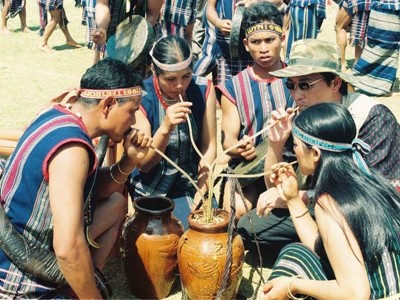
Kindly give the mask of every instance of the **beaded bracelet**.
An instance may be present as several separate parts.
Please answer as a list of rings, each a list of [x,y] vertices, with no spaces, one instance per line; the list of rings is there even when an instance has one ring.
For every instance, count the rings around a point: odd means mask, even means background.
[[[113,164],[110,168],[110,174],[109,172],[111,179],[112,177],[112,180],[118,184],[124,184],[127,180],[127,179],[126,177],[124,181],[118,181],[114,176],[112,173],[113,169],[114,168],[116,164]]]
[[[292,283],[294,279],[298,278],[302,278],[301,276],[297,275],[292,277],[291,278],[288,283],[287,288],[287,292],[286,296],[290,299],[295,300],[303,300],[307,298],[297,297],[292,294],[292,293],[290,288]]]

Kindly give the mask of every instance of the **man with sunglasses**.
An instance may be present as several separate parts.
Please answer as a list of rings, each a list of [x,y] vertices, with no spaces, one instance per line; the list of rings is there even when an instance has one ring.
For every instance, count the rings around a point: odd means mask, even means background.
[[[358,82],[354,76],[341,72],[340,51],[336,44],[314,39],[306,39],[294,43],[292,49],[287,68],[271,72],[274,76],[287,78],[286,85],[298,107],[302,110],[319,103],[328,102],[341,103],[350,110],[356,124],[359,138],[368,144],[371,148],[370,153],[363,153],[363,157],[369,166],[376,169],[387,179],[393,183],[400,192],[400,161],[399,157],[400,141],[400,126],[392,112],[384,105],[365,95],[349,92],[351,86],[357,86]],[[266,178],[266,184],[270,186],[269,190],[259,197],[256,209],[250,212],[250,216],[253,221],[252,225],[247,217],[243,217],[239,220],[238,229],[248,247],[254,247],[254,231],[264,252],[278,251],[285,245],[299,240],[287,209],[282,207],[286,203],[279,199],[279,194],[277,190],[270,182],[270,178]],[[280,119],[279,123],[270,130],[268,148],[265,163],[265,170],[269,170],[274,164],[283,161],[282,155],[285,143],[291,138],[291,125],[294,115],[282,109],[272,112],[273,117],[269,120],[270,125]],[[310,193],[300,193],[304,200],[308,201]]]

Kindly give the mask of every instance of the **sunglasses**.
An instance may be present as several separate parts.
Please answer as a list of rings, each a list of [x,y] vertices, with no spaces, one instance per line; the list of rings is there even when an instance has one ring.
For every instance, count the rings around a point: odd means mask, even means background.
[[[323,77],[320,78],[314,81],[309,83],[310,82],[300,82],[297,84],[292,81],[288,80],[286,82],[286,87],[290,90],[294,90],[298,88],[303,91],[307,91],[311,89],[312,86],[323,79],[325,78]]]

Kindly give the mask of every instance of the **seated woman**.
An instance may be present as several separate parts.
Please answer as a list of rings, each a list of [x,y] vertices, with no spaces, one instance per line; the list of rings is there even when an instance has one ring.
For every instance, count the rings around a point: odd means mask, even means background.
[[[291,244],[282,249],[268,282],[264,285],[260,299],[305,299],[294,295],[305,295],[311,298],[324,299],[376,299],[393,296],[389,299],[400,299],[400,272],[398,266],[400,262],[400,197],[392,185],[373,169],[369,170],[361,156],[359,151],[368,151],[369,146],[356,138],[355,124],[348,110],[339,104],[324,103],[309,107],[294,120],[292,132],[294,137],[294,149],[302,174],[312,175],[311,187],[315,189],[315,201],[308,205],[315,211],[315,221],[311,216],[307,207],[299,197],[298,185],[292,167],[287,165],[279,165],[273,180],[277,189],[288,208],[301,242]]]
[[[135,126],[153,137],[153,146],[163,152],[196,181],[201,192],[204,196],[208,189],[206,181],[208,177],[209,167],[216,157],[217,148],[216,143],[216,99],[214,87],[209,79],[192,75],[192,53],[190,47],[184,39],[174,36],[168,36],[159,40],[154,46],[151,54],[153,75],[144,81],[144,85],[146,92],[142,100],[142,107],[136,114],[137,121]],[[129,190],[132,199],[143,196],[153,195],[161,195],[174,199],[176,206],[173,214],[180,219],[187,229],[187,216],[202,198],[200,194],[185,176],[175,167],[150,148],[150,152],[140,164],[140,171],[135,171],[131,176]],[[195,144],[200,153],[197,152],[190,138],[190,127],[193,134]]]

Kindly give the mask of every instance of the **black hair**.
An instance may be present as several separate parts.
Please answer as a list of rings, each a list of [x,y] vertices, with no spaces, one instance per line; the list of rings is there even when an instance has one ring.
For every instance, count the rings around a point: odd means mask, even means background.
[[[189,58],[191,51],[190,47],[186,40],[180,37],[176,36],[169,35],[160,39],[154,46],[153,50],[152,55],[158,62],[166,64],[174,64],[182,62]],[[161,69],[154,63],[153,64],[156,74],[161,74],[165,72],[165,71]],[[193,66],[193,62],[189,66],[192,70]]]
[[[265,1],[252,4],[244,9],[241,27],[244,30],[256,24],[267,21],[273,23],[282,27],[283,25],[283,20],[282,15],[275,4]]]
[[[83,89],[94,89],[98,90],[115,89],[132,87],[137,86],[142,86],[142,77],[128,65],[118,60],[110,58],[106,58],[101,60],[88,69],[82,77],[80,83],[80,87]],[[92,105],[98,103],[98,99],[91,99],[79,98],[80,101],[87,105]],[[121,104],[125,101],[118,99],[118,103]],[[123,99],[129,99],[128,97]]]
[[[344,152],[332,152],[321,149],[321,157],[312,179],[311,188],[315,188],[315,199],[326,193],[332,197],[345,218],[358,242],[367,266],[373,269],[377,266],[385,249],[400,251],[399,235],[400,231],[400,196],[393,186],[381,175],[370,167],[371,175],[364,174],[352,160],[352,149]],[[333,142],[350,144],[356,136],[356,126],[348,109],[338,103],[321,103],[310,107],[299,114],[293,123],[301,130],[314,137]]]
[[[323,75],[325,82],[329,85],[330,85],[334,78],[338,76],[334,73],[325,73],[327,72],[321,74]],[[339,89],[339,92],[343,95],[347,95],[348,93],[347,81],[346,83],[343,79],[342,82],[342,83]]]
[[[283,18],[281,13],[278,9],[276,5],[269,2],[263,1],[254,3],[244,9],[243,14],[240,31],[239,46],[238,52],[241,60],[245,60],[252,61],[253,59],[250,54],[246,51],[242,42],[245,37],[245,30],[250,27],[256,24],[263,22],[271,22],[282,27],[283,25]]]

